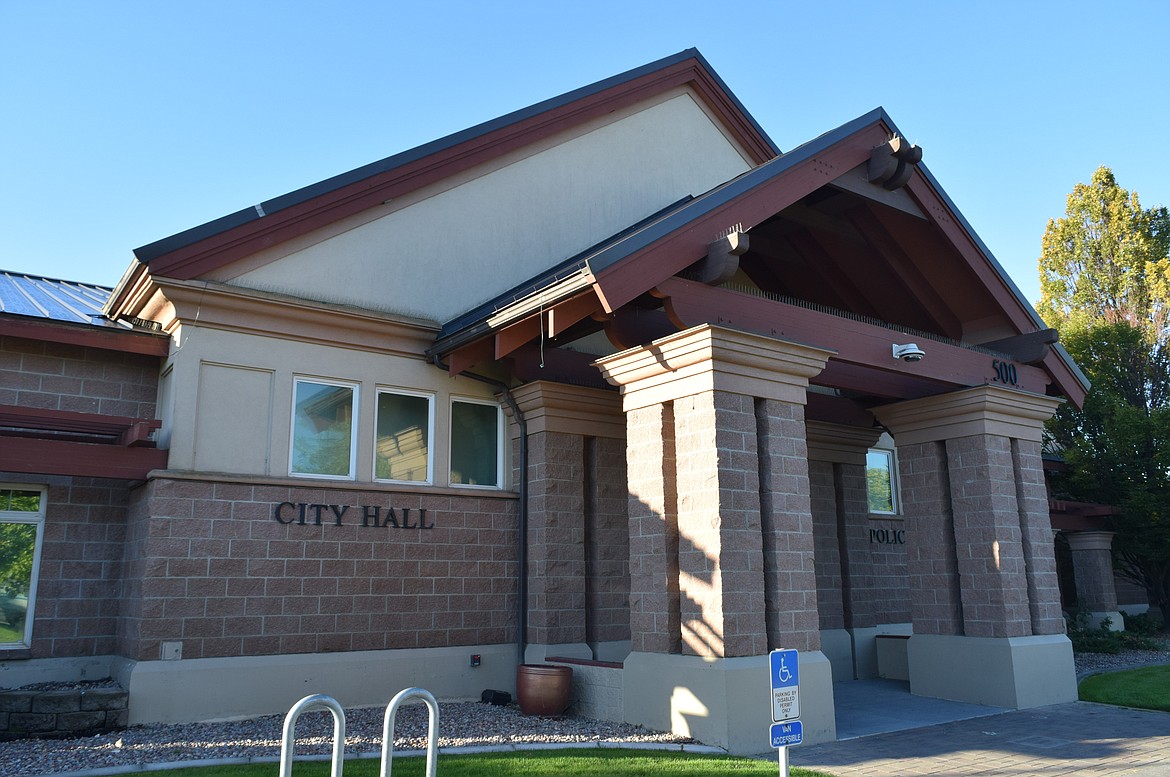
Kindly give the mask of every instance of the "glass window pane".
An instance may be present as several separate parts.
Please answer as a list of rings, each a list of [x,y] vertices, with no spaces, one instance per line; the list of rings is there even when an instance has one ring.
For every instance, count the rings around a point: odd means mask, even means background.
[[[297,381],[295,385],[293,434],[292,473],[349,477],[351,475],[354,391],[352,387]]]
[[[879,513],[895,513],[892,479],[892,455],[889,451],[871,450],[867,454],[867,493],[870,512]]]
[[[499,412],[497,406],[455,401],[452,405],[451,416],[451,484],[498,486],[499,446]]]
[[[377,434],[375,446],[375,478],[428,483],[430,479],[428,463],[429,453],[430,398],[382,392],[378,394],[377,413]]]
[[[0,491],[0,510],[24,512],[38,512],[40,508],[40,492],[6,489]]]
[[[24,643],[26,630],[25,624],[29,606],[37,531],[37,525],[26,523],[0,523],[0,643]]]

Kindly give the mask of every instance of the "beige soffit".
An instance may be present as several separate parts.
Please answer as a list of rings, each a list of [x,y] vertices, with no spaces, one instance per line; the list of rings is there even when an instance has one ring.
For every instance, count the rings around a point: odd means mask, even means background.
[[[546,381],[536,381],[514,389],[512,393],[524,416],[529,435],[540,432],[554,432],[593,437],[624,439],[626,434],[625,419],[618,393],[610,390],[574,386]],[[512,424],[512,437],[519,437],[518,426]]]
[[[181,281],[163,278],[154,280],[133,295],[141,309],[135,315],[162,323],[165,331],[173,332],[179,324],[265,337],[274,337],[308,343],[421,358],[440,329],[434,322],[327,304],[205,281]]]
[[[828,359],[836,352],[731,329],[704,324],[594,362],[609,383],[622,387],[623,410],[631,410],[714,390],[804,405],[806,401],[808,379],[820,373]]]
[[[806,421],[806,429],[808,456],[810,460],[865,466],[868,449],[874,445],[881,436],[882,429],[840,425],[817,421]]]
[[[989,385],[873,408],[871,412],[890,430],[899,446],[986,434],[1041,442],[1044,423],[1064,400],[995,386]]]

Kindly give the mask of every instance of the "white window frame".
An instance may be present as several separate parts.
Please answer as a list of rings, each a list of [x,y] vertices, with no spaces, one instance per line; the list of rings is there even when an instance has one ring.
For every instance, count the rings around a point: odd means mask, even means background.
[[[35,491],[39,493],[38,511],[34,513],[23,511],[0,510],[0,524],[16,524],[35,525],[36,529],[34,544],[34,553],[25,616],[23,637],[21,642],[0,642],[0,650],[13,650],[30,649],[39,577],[39,567],[42,553],[45,519],[47,508],[47,488],[42,485],[19,483],[0,483],[0,491]]]
[[[504,448],[505,427],[502,406],[496,401],[472,397],[452,396],[448,405],[447,464],[448,486],[455,488],[462,488],[484,490],[503,490],[505,465]],[[452,474],[454,443],[453,436],[454,432],[453,415],[455,403],[476,404],[496,408],[496,483],[492,485],[455,483],[452,479]]]
[[[866,477],[867,511],[872,515],[895,516],[900,515],[902,504],[900,494],[900,481],[898,467],[898,461],[896,449],[892,447],[876,446],[867,450],[867,454],[872,453],[882,454],[888,457],[890,482],[890,499],[893,509],[889,511],[873,510],[869,503],[868,480],[868,460],[866,467]]]
[[[433,393],[411,390],[390,386],[376,386],[375,393],[373,435],[373,450],[371,471],[373,482],[396,483],[412,485],[433,485],[435,474],[435,398]],[[427,479],[418,481],[377,478],[378,455],[378,413],[380,396],[384,394],[423,398],[427,400]]]
[[[301,375],[294,375],[292,385],[290,415],[288,470],[290,476],[298,477],[344,481],[356,480],[356,468],[360,411],[360,384],[355,382]],[[347,475],[339,475],[299,472],[294,469],[297,405],[297,386],[302,383],[352,389],[352,403],[350,431],[349,464]]]

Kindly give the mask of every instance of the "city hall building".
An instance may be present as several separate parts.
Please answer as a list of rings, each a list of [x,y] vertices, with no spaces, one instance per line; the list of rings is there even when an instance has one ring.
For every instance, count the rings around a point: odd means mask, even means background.
[[[9,274],[0,278],[0,532],[4,532],[0,685],[113,676],[130,692],[129,722],[196,720],[281,712],[306,693],[328,693],[348,705],[381,705],[402,688],[421,685],[442,698],[478,698],[483,689],[515,690],[517,663],[553,661],[575,667],[577,711],[681,732],[740,753],[767,750],[769,650],[800,651],[800,713],[808,743],[834,739],[834,682],[902,676],[914,694],[1018,708],[1076,699],[1071,646],[1064,633],[1041,456],[1041,426],[1061,402],[1082,403],[1085,380],[882,109],[782,153],[701,56],[692,49],[143,246],[113,290]]]

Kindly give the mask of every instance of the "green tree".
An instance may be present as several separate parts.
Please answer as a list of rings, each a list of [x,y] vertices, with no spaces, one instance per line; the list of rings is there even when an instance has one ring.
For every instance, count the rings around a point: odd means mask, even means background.
[[[1101,323],[1127,322],[1147,333],[1153,343],[1166,343],[1170,298],[1170,215],[1165,207],[1142,209],[1137,195],[1119,187],[1110,168],[1100,167],[1095,171],[1089,184],[1078,183],[1067,199],[1066,217],[1049,221],[1043,239],[1040,265],[1041,300],[1037,309],[1049,324],[1081,329]]]
[[[1047,321],[1061,330],[1061,340],[1093,384],[1082,409],[1063,406],[1048,426],[1050,444],[1064,455],[1069,470],[1054,479],[1054,490],[1063,497],[1118,506],[1122,513],[1115,518],[1115,562],[1120,573],[1147,589],[1151,605],[1160,607],[1166,623],[1170,624],[1170,352],[1167,327],[1170,306],[1170,219],[1165,208],[1142,209],[1137,195],[1119,187],[1110,169],[1102,167],[1095,172],[1090,184],[1078,184],[1069,196],[1066,218],[1050,221],[1045,233],[1040,266],[1042,298],[1038,308]]]

